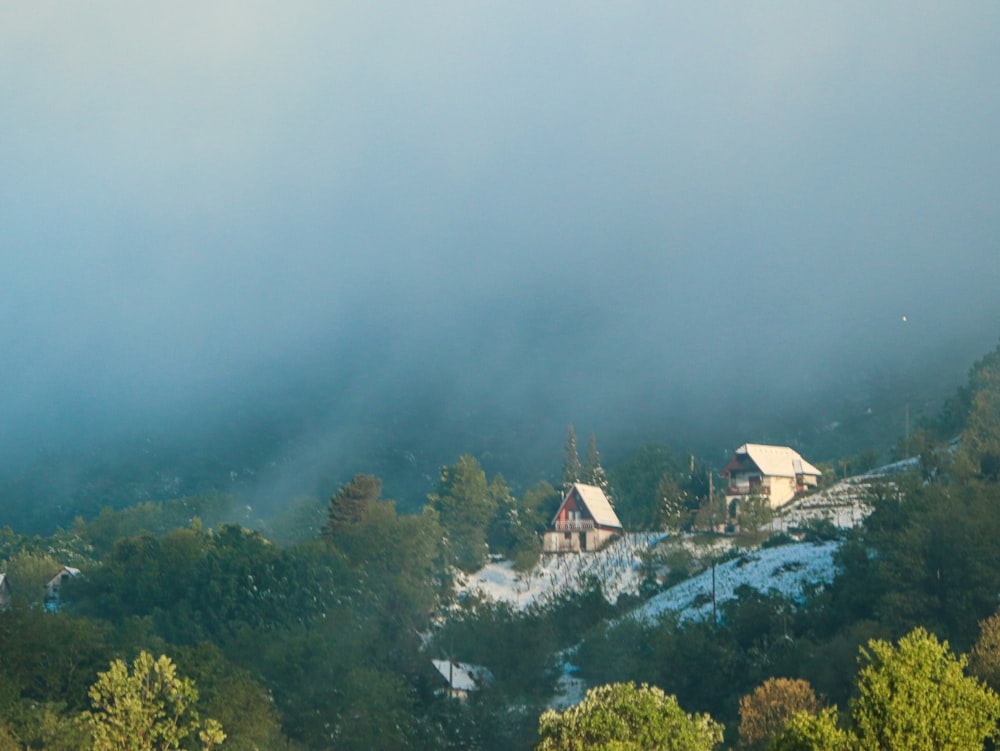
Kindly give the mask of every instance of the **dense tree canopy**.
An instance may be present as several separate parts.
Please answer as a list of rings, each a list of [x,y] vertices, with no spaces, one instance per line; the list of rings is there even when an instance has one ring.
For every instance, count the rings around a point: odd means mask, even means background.
[[[382,481],[374,476],[363,474],[356,474],[352,481],[340,488],[330,501],[328,520],[325,533],[331,536],[335,534],[345,525],[357,523],[362,520],[369,505],[377,500],[381,493]]]
[[[873,640],[862,653],[863,665],[857,678],[858,696],[851,703],[851,715],[859,751],[972,751],[982,748],[985,740],[996,735],[1000,709],[1000,697],[977,680],[964,675],[965,658],[957,658],[949,651],[947,642],[941,642],[921,627],[902,638],[896,646],[882,640]]]
[[[765,748],[768,742],[782,730],[787,721],[800,712],[815,714],[820,710],[820,704],[809,682],[800,679],[770,678],[740,700],[739,707],[740,720],[739,731],[741,748],[759,750]]]
[[[509,503],[510,492],[502,478],[498,476],[488,483],[486,475],[474,457],[467,455],[460,458],[456,464],[442,467],[437,491],[429,496],[429,504],[439,515],[441,524],[447,535],[449,555],[454,565],[465,571],[472,571],[482,566],[488,554],[487,529],[498,513],[502,513]]]
[[[582,702],[561,712],[549,710],[539,718],[539,751],[709,751],[722,741],[722,727],[708,716],[687,714],[678,706],[676,698],[655,687],[626,683],[601,686],[590,690]]]
[[[730,727],[728,743],[736,744],[736,722],[745,748],[807,749],[918,748],[912,737],[930,738],[937,748],[980,748],[997,716],[996,697],[962,674],[962,663],[931,632],[970,652],[970,672],[996,688],[1000,661],[996,597],[1000,589],[1000,487],[991,463],[1000,427],[996,396],[1000,354],[979,362],[951,408],[953,433],[931,424],[920,435],[921,469],[868,486],[873,514],[849,534],[816,524],[798,533],[846,538],[838,555],[839,573],[833,585],[809,587],[802,601],[745,587],[703,622],[667,614],[652,624],[621,617],[637,599],[631,594],[610,604],[595,584],[524,609],[454,594],[455,564],[471,571],[497,552],[517,562],[525,588],[534,586],[526,572],[539,556],[539,532],[550,521],[562,495],[546,481],[528,488],[518,501],[499,475],[490,479],[471,455],[445,467],[422,513],[404,514],[380,495],[381,480],[360,473],[336,492],[296,501],[296,531],[278,541],[239,509],[240,523],[218,523],[234,499],[211,493],[155,503],[139,495],[129,508],[101,510],[44,539],[0,529],[0,563],[18,595],[0,617],[0,751],[76,751],[87,748],[97,726],[75,721],[82,711],[97,712],[88,693],[102,674],[118,672],[101,693],[126,691],[138,668],[117,662],[122,655],[169,654],[178,673],[198,682],[198,711],[221,721],[232,751],[260,749],[526,749],[542,727],[541,748],[574,748],[583,736],[595,748],[641,748],[648,719],[658,748],[700,748],[718,738],[718,719]],[[628,527],[678,528],[709,495],[708,472],[693,460],[680,463],[663,447],[647,446],[609,472],[618,490],[618,512]],[[430,657],[448,656],[488,667],[495,681],[462,704],[448,700]],[[611,684],[579,707],[539,717],[554,691],[568,648],[589,685]],[[677,560],[650,557],[644,595],[710,565],[696,543]],[[43,583],[67,563],[85,572],[66,584],[62,611],[48,614],[39,607]],[[701,509],[702,526],[711,527],[723,510],[717,493]],[[852,711],[819,710],[805,685]],[[585,479],[599,461],[594,442],[574,479]],[[193,725],[180,747],[196,746],[205,727]],[[858,647],[873,638],[856,675]],[[955,449],[937,441],[963,431]]]
[[[218,722],[210,719],[201,724],[195,707],[198,697],[197,690],[189,679],[180,678],[172,661],[164,655],[155,659],[148,652],[142,651],[129,668],[122,660],[115,660],[108,670],[100,673],[89,693],[93,708],[82,715],[92,737],[93,751],[168,751],[181,748],[188,737],[197,737],[203,751],[207,751],[223,742],[226,736]]]
[[[804,711],[798,713],[791,717],[768,746],[769,751],[849,751],[853,748],[851,735],[838,726],[836,707],[831,707],[814,714]]]

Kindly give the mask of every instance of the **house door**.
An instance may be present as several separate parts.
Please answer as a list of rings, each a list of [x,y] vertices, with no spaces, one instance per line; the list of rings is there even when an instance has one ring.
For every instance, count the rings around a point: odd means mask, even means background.
[[[586,543],[586,532],[579,532],[579,549],[582,551],[587,550]]]

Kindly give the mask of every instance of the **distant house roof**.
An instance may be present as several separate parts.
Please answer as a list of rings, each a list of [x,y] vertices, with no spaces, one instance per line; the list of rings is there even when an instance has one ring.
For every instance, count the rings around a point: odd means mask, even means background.
[[[67,577],[75,577],[80,575],[81,571],[76,568],[68,566],[63,566],[60,570],[46,585],[49,589],[58,589]]]
[[[725,477],[735,471],[746,470],[745,462],[748,458],[763,475],[775,477],[794,477],[798,475],[812,475],[819,477],[823,473],[803,458],[795,451],[788,447],[754,444],[747,443],[738,448],[721,474]]]
[[[601,488],[581,483],[574,483],[564,498],[563,502],[553,519],[553,524],[558,518],[559,512],[574,492],[585,507],[587,512],[598,526],[622,529],[622,525],[605,493]]]
[[[487,685],[493,680],[493,676],[487,667],[446,660],[432,660],[433,665],[449,684],[452,691],[471,691],[479,689],[482,685]]]

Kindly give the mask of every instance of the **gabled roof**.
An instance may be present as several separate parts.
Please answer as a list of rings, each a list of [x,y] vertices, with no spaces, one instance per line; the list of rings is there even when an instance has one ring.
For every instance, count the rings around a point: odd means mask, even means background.
[[[575,490],[590,516],[598,526],[622,529],[622,525],[606,495],[601,488],[581,483],[574,483],[570,490],[568,491],[553,520],[555,522],[562,508]]]
[[[805,460],[795,451],[788,447],[754,444],[747,443],[738,448],[722,473],[724,475],[741,468],[738,463],[741,455],[748,457],[763,475],[778,477],[793,477],[799,474],[821,476],[822,472]]]
[[[482,666],[445,660],[431,660],[437,670],[450,684],[450,688],[454,690],[470,691],[475,690],[482,686],[491,683],[493,679],[493,675],[486,667]]]
[[[63,578],[67,576],[72,577],[80,576],[81,571],[76,568],[68,566],[63,566],[57,574],[48,582],[47,586],[57,588],[61,585]]]

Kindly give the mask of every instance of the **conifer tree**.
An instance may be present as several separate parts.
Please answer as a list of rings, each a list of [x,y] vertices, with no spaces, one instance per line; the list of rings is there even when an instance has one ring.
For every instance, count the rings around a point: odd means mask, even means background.
[[[429,505],[439,514],[440,522],[448,537],[450,556],[454,564],[466,572],[474,571],[485,563],[488,549],[486,535],[487,529],[501,507],[505,507],[512,503],[509,490],[501,477],[496,477],[489,484],[484,472],[476,459],[470,455],[461,456],[456,464],[442,467],[437,492],[428,496]]]
[[[365,474],[356,474],[352,480],[339,489],[335,495],[331,498],[325,534],[329,536],[347,524],[353,524],[362,520],[369,505],[378,499],[380,495],[382,482],[379,478]]]
[[[609,501],[613,502],[608,479],[605,471],[601,464],[600,456],[597,447],[595,434],[591,432],[590,436],[586,460],[582,468],[582,481],[587,484],[600,488],[605,494]]]
[[[582,469],[578,455],[576,437],[571,423],[567,430],[567,441],[564,448],[564,456],[562,486],[564,491],[568,491],[573,484],[580,481]]]

